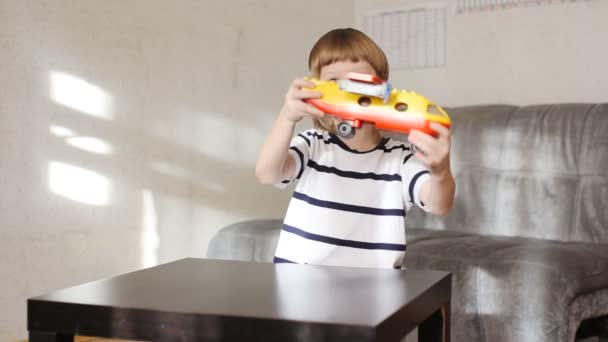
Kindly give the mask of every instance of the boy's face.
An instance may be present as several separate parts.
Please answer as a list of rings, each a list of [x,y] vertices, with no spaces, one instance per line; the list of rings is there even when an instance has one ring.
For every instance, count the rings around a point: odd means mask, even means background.
[[[376,73],[373,68],[368,62],[364,61],[353,62],[351,61],[339,61],[329,64],[321,68],[320,73],[320,80],[336,80],[345,79],[347,74],[350,72],[354,72],[375,75]]]

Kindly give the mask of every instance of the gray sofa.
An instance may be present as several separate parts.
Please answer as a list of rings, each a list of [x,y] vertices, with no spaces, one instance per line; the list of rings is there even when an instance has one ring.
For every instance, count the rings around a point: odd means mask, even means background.
[[[449,109],[453,121],[452,164],[457,186],[455,206],[446,217],[431,216],[419,210],[408,212],[406,223],[407,249],[404,266],[408,268],[444,270],[453,273],[452,334],[454,341],[532,341],[537,342],[574,341],[581,322],[595,317],[601,323],[608,314],[608,104],[556,104],[522,107],[495,105],[454,108]],[[282,220],[252,220],[231,225],[219,231],[210,242],[207,257],[271,262]]]

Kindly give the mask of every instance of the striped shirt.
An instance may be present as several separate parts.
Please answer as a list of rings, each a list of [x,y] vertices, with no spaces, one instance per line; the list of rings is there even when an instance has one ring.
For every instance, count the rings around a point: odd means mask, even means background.
[[[293,138],[289,151],[295,162],[295,171],[292,178],[284,180],[276,186],[283,187],[290,183],[298,181],[285,217],[275,255],[274,262],[288,262],[324,265],[391,268],[400,266],[406,249],[404,220],[407,211],[414,203],[426,210],[418,196],[420,186],[429,176],[428,170],[414,158],[409,145],[386,137],[372,150],[363,152],[351,149],[335,135],[319,130],[312,129],[302,132]]]

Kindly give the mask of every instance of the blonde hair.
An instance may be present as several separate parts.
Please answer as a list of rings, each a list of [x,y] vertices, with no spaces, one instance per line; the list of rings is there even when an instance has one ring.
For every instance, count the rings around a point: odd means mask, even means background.
[[[388,80],[389,72],[389,65],[386,56],[382,50],[372,39],[362,32],[352,28],[342,28],[329,31],[318,40],[313,47],[309,55],[309,69],[312,76],[318,78],[323,67],[338,61],[350,61],[355,62],[364,61],[370,64],[376,73],[377,76],[384,80]],[[314,127],[335,133],[335,118],[327,116],[321,119],[313,119]]]

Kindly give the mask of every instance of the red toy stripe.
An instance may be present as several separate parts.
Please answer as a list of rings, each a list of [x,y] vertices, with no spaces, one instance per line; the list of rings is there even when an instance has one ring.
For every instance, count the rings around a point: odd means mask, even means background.
[[[382,79],[375,75],[352,72],[350,72],[345,76],[349,79],[355,81],[365,82],[366,83],[379,84],[384,83]]]

